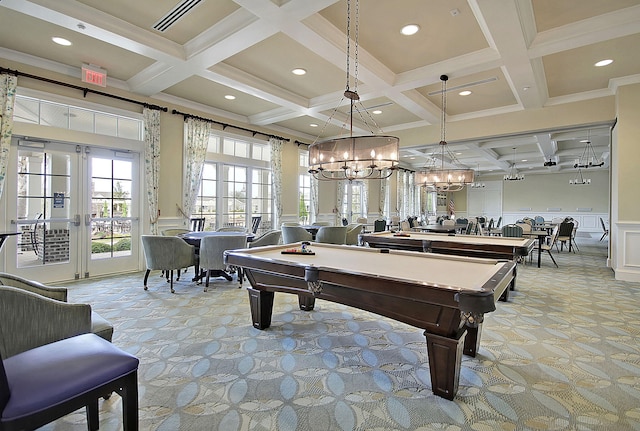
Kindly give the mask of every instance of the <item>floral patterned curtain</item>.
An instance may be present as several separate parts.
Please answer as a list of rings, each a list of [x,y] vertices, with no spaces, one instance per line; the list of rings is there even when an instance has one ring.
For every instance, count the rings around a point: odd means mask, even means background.
[[[145,147],[144,151],[145,163],[145,179],[147,194],[147,203],[149,208],[150,224],[150,233],[157,236],[158,230],[157,226],[158,216],[158,185],[160,166],[160,111],[158,110],[145,107],[143,111],[144,125],[145,134],[144,132]]]
[[[342,214],[344,200],[345,190],[346,192],[347,180],[336,181],[336,206],[334,210],[335,216],[335,220],[334,224],[338,226],[342,226],[342,217],[346,216]]]
[[[200,187],[202,176],[202,169],[204,164],[212,123],[189,117],[185,122],[186,131],[184,175],[183,203],[183,213],[191,217]]]
[[[406,185],[405,183],[407,171],[398,172],[397,185],[397,196],[396,211],[401,220],[407,217],[405,205],[405,195]]]
[[[368,217],[368,211],[369,205],[368,207],[369,197],[369,182],[371,181],[363,181],[362,194],[362,205],[363,215],[364,217]]]
[[[2,196],[3,188],[7,170],[9,151],[13,127],[13,113],[15,100],[15,96],[17,84],[17,76],[6,74],[0,75],[0,197]]]
[[[379,199],[378,206],[378,214],[379,218],[383,218],[386,213],[390,210],[385,207],[387,202],[387,193],[389,181],[389,177],[381,180],[380,181]]]
[[[311,176],[311,182],[310,180],[311,185],[310,208],[310,213],[312,217],[309,222],[314,222],[317,220],[319,212],[319,207],[318,203],[319,197],[319,188],[318,184],[319,184],[318,180]]]
[[[272,182],[275,213],[274,215],[273,226],[278,226],[282,217],[283,210],[282,197],[283,176],[282,169],[282,154],[285,142],[285,141],[273,137],[269,139],[271,151],[271,163],[273,182]]]

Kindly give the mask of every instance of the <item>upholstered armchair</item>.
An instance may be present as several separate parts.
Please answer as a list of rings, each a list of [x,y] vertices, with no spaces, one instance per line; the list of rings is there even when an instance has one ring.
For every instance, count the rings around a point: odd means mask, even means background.
[[[363,232],[364,225],[360,223],[356,223],[347,225],[346,234],[346,238],[345,243],[348,245],[359,245],[359,235]]]
[[[176,236],[190,232],[190,230],[189,229],[179,228],[167,228],[169,229],[165,229],[160,233],[164,236]]]
[[[321,243],[340,244],[345,244],[346,242],[347,226],[324,226],[319,228],[316,237],[315,241]]]
[[[313,235],[305,229],[300,226],[283,226],[281,227],[282,231],[282,238],[284,244],[288,244],[303,241],[312,241]]]
[[[266,232],[249,243],[249,247],[255,247],[271,245],[276,245],[280,243],[282,235],[282,230],[271,230]]]
[[[173,271],[196,265],[195,247],[186,243],[183,239],[172,236],[150,235],[142,235],[141,237],[147,268],[144,279],[144,290],[148,290],[147,284],[149,273],[153,270],[162,270],[169,273],[169,280],[171,293],[175,292],[173,285]],[[176,280],[179,280],[179,273],[178,276]]]
[[[206,271],[206,278],[204,291],[206,292],[209,285],[210,276],[223,277],[230,281],[232,280],[232,276],[227,272],[227,266],[224,261],[224,251],[246,248],[247,242],[247,238],[246,234],[230,234],[228,235],[216,235],[206,236],[201,239],[200,249],[199,253],[200,259],[199,263],[201,270]],[[242,275],[239,271],[238,278],[240,288],[242,285]]]
[[[92,332],[110,342],[113,334],[113,325],[91,309],[90,304],[73,304],[67,303],[67,289],[63,287],[52,287],[13,275],[0,272],[0,353],[2,357],[6,358],[41,345],[49,343],[80,334]]]

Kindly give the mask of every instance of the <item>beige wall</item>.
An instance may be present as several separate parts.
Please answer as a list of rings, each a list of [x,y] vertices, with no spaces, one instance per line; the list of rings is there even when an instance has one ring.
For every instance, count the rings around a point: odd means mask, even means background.
[[[638,196],[640,185],[640,171],[638,167],[640,160],[640,84],[619,87],[617,102],[618,116],[617,131],[618,143],[617,150],[613,155],[618,171],[617,193],[620,197],[616,203],[617,207],[618,219],[624,221],[640,221],[640,200]]]
[[[591,185],[569,185],[569,179],[575,178],[575,174],[527,175],[524,181],[504,181],[503,188],[503,212],[516,212],[521,208],[531,208],[531,213],[546,212],[548,208],[561,208],[562,214],[568,214],[576,212],[578,208],[591,208],[593,213],[609,213],[608,195],[609,183],[609,175],[607,170],[598,170],[597,168],[592,171],[582,173],[584,178],[589,178],[593,181]]]

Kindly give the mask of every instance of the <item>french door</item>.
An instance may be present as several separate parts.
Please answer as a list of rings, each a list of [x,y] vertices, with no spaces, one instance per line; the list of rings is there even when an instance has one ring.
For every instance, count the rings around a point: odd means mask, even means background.
[[[138,154],[65,143],[43,142],[14,139],[7,177],[7,213],[11,221],[11,230],[19,232],[14,250],[5,249],[7,271],[32,279],[47,282],[60,281],[137,270],[139,263],[139,163]],[[9,181],[15,181],[15,187],[10,186]]]

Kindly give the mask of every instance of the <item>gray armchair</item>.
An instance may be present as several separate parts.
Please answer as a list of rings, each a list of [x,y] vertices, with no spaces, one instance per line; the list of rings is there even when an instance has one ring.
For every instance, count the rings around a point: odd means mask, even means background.
[[[250,248],[251,247],[255,247],[271,245],[276,245],[280,243],[282,235],[282,230],[272,230],[267,232],[266,232],[248,244]]]
[[[347,226],[324,226],[319,228],[316,237],[316,242],[322,243],[339,244],[345,244],[346,242]]]
[[[92,332],[110,342],[113,334],[113,326],[97,313],[93,312],[89,304],[73,304],[67,303],[67,289],[63,287],[52,287],[13,275],[0,272],[0,356],[6,358],[39,346],[81,334]]]
[[[312,241],[313,235],[305,229],[300,226],[286,226],[282,225],[282,235],[283,243],[286,244],[293,243],[301,241]]]
[[[227,272],[227,266],[224,261],[224,251],[246,248],[247,240],[246,234],[230,234],[228,235],[216,235],[206,236],[202,238],[200,246],[200,268],[206,272],[206,278],[204,291],[206,292],[209,285],[210,276],[223,277],[230,281],[232,280],[232,276]],[[242,275],[239,269],[238,278],[240,288],[242,285]]]
[[[141,237],[147,268],[144,279],[144,290],[148,290],[147,284],[149,273],[153,270],[162,270],[169,273],[169,278],[171,293],[175,292],[173,285],[173,271],[196,265],[195,247],[186,243],[183,239],[172,236],[150,235],[142,235]],[[179,273],[178,276],[176,280],[179,280]]]
[[[348,245],[359,245],[359,236],[363,231],[365,225],[360,223],[356,223],[347,225],[346,235],[346,239],[345,243]]]

